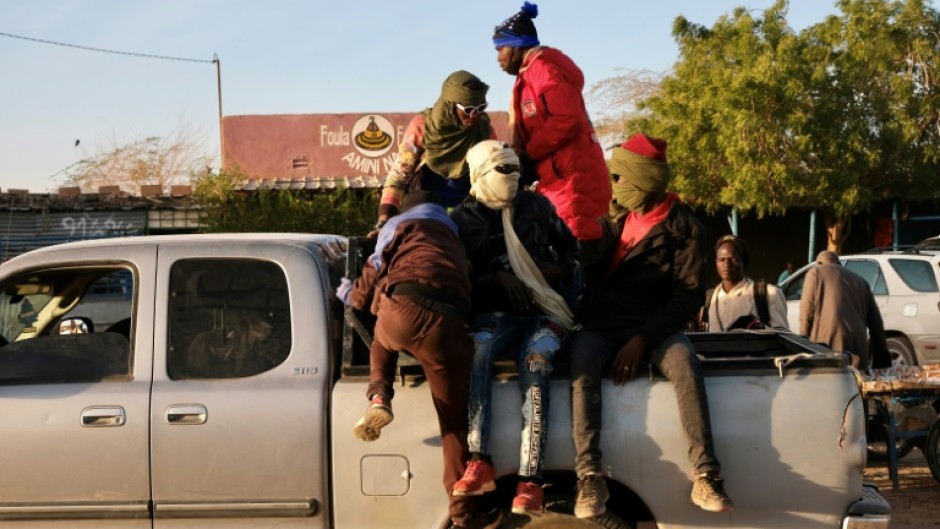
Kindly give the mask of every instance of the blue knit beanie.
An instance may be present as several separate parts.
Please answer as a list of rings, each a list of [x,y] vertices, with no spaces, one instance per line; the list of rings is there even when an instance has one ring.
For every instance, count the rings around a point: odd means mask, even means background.
[[[500,25],[496,26],[493,41],[496,48],[507,47],[526,48],[540,45],[533,21],[538,15],[538,5],[526,1],[519,12],[503,21]]]

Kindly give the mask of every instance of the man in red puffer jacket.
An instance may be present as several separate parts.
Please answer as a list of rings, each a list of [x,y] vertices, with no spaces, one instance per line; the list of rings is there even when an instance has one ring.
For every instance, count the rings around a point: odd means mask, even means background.
[[[523,160],[534,166],[538,185],[536,190],[551,201],[557,212],[582,245],[582,266],[587,266],[603,255],[603,229],[599,219],[607,214],[611,196],[611,186],[602,149],[589,118],[582,94],[584,79],[582,72],[570,58],[558,50],[540,45],[532,19],[538,15],[537,5],[525,1],[520,11],[496,27],[493,41],[498,53],[497,60],[504,71],[516,77],[512,95],[510,113],[512,145]],[[523,174],[523,178],[534,176]]]

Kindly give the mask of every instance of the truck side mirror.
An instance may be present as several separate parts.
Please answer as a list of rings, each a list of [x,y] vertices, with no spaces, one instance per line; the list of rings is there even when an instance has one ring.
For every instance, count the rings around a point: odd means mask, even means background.
[[[72,334],[87,334],[93,332],[93,325],[90,319],[82,317],[74,317],[64,319],[59,323],[57,334],[61,335]]]

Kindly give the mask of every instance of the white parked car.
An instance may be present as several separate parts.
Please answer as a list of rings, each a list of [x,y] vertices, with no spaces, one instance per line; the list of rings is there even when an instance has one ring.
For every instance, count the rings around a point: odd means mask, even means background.
[[[888,345],[894,365],[922,365],[940,362],[940,255],[940,249],[917,245],[907,249],[881,251],[877,250],[861,254],[840,256],[840,260],[845,267],[862,276],[870,284],[884,321]],[[807,270],[815,263],[811,263],[796,272],[780,285],[787,298],[788,323],[794,332],[799,332],[800,312],[800,299]]]

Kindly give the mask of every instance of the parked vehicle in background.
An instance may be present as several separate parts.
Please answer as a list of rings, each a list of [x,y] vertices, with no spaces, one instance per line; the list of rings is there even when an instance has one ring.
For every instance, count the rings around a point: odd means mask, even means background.
[[[940,362],[940,279],[940,242],[931,245],[932,238],[911,247],[872,250],[862,254],[840,256],[840,260],[845,267],[861,275],[871,287],[884,321],[889,351],[894,365],[921,365]],[[888,420],[882,408],[868,405],[868,460],[886,461],[888,457],[883,424]],[[794,332],[799,332],[800,312],[800,300],[806,273],[816,263],[811,263],[794,273],[780,285],[787,299],[788,324]],[[903,457],[914,448],[913,438],[902,438],[895,443],[898,457]],[[897,413],[906,406],[899,400],[894,406]]]
[[[903,249],[877,249],[861,254],[840,256],[840,260],[845,267],[863,277],[869,283],[882,315],[887,335],[888,346],[894,365],[921,365],[940,362],[940,273],[940,243],[936,246],[917,245]],[[815,262],[797,271],[780,285],[786,296],[788,307],[788,322],[792,330],[798,331],[800,319],[800,300],[807,271]]]

